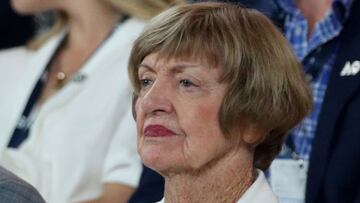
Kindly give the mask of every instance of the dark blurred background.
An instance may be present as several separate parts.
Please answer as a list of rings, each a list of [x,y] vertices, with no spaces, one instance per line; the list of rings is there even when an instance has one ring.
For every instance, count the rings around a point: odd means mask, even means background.
[[[15,13],[12,9],[10,5],[10,0],[1,0],[0,3],[0,49],[2,49],[25,44],[29,39],[33,36],[35,28],[32,16],[20,16]]]

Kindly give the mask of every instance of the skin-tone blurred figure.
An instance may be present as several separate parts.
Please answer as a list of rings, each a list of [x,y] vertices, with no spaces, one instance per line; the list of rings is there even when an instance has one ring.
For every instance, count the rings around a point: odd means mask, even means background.
[[[13,0],[12,5],[17,12],[23,14],[34,14],[45,11],[52,11],[56,13],[57,19],[49,31],[34,39],[27,48],[6,50],[0,54],[0,62],[4,72],[1,79],[4,83],[0,89],[0,94],[9,95],[2,102],[0,108],[8,116],[0,118],[2,131],[1,146],[2,155],[0,161],[5,167],[34,185],[48,202],[127,202],[138,182],[141,170],[141,164],[135,153],[135,127],[131,118],[131,91],[126,75],[127,61],[133,39],[141,32],[146,20],[168,7],[183,2],[179,0],[169,1],[152,1],[82,0]]]
[[[44,102],[59,89],[55,87],[58,85],[57,74],[60,70],[68,75],[72,75],[80,69],[85,62],[101,43],[105,40],[106,36],[110,33],[114,26],[123,16],[123,14],[117,11],[104,1],[86,0],[75,1],[65,0],[33,0],[29,1],[23,0],[12,0],[12,5],[17,12],[24,14],[34,14],[42,11],[53,10],[61,11],[66,17],[66,22],[69,30],[67,40],[54,58],[49,73],[47,82],[43,90],[42,95],[39,100],[39,104],[45,103]]]
[[[134,89],[134,113],[137,124],[138,142],[138,150],[144,164],[158,172],[165,178],[165,190],[163,202],[229,202],[248,203],[279,202],[271,190],[262,171],[267,169],[279,151],[285,136],[291,128],[304,118],[311,108],[311,95],[303,74],[289,45],[283,36],[268,19],[258,12],[233,5],[221,3],[200,3],[175,7],[164,12],[150,21],[145,30],[135,42],[130,58],[129,73]],[[262,32],[263,28],[269,32]]]
[[[56,70],[60,69],[62,72],[66,72],[66,74],[71,75],[78,71],[95,50],[102,43],[118,21],[126,15],[133,15],[141,19],[148,19],[164,9],[177,2],[184,2],[180,0],[164,1],[138,1],[129,2],[116,0],[81,0],[75,1],[65,0],[33,0],[29,1],[23,0],[11,0],[13,8],[19,13],[24,14],[32,14],[44,11],[53,10],[58,11],[61,19],[57,21],[48,35],[53,35],[53,32],[58,32],[65,22],[68,27],[69,33],[65,43],[53,60],[54,61],[49,76],[48,82],[44,89],[41,97],[39,103],[43,103],[47,98],[54,94],[57,88],[50,88],[56,86],[57,80]],[[29,46],[35,49],[39,47],[43,41],[47,40],[49,36],[45,35],[31,43]]]

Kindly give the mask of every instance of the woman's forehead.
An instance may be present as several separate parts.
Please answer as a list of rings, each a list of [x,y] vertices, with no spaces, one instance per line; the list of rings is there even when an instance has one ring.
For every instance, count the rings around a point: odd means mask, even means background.
[[[149,54],[145,57],[139,65],[139,67],[145,66],[146,67],[151,67],[155,68],[157,66],[168,67],[174,69],[181,69],[186,67],[193,68],[218,68],[219,66],[218,64],[213,62],[210,57],[204,56],[199,54],[197,55],[190,54],[186,55],[178,55],[162,54],[157,52]]]

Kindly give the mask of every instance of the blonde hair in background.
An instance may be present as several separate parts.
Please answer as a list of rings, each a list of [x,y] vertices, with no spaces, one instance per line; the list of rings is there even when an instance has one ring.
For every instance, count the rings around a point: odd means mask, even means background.
[[[146,20],[148,20],[158,14],[162,11],[166,9],[176,5],[184,4],[187,2],[184,0],[106,0],[108,1],[117,9],[127,14],[128,15],[141,19]]]
[[[129,15],[129,16],[144,20],[148,20],[160,13],[162,11],[173,6],[178,5],[185,4],[187,0],[102,0],[108,3],[117,10],[125,15]],[[61,31],[67,23],[67,19],[66,15],[60,12],[56,12],[56,19],[52,26],[47,31],[36,36],[26,45],[30,49],[35,50],[41,47],[47,40]]]

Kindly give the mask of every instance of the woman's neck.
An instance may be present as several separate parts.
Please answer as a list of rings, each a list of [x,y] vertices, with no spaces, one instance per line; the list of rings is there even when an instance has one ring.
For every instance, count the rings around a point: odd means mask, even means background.
[[[177,174],[165,175],[165,192],[164,196],[167,203],[206,202],[210,203],[215,202],[233,203],[237,201],[253,183],[255,175],[254,174],[254,170],[252,166],[252,157],[241,157],[232,153],[222,158],[215,163],[211,163],[203,168],[194,172],[186,172]]]
[[[40,99],[38,104],[41,105],[43,103],[65,85],[75,73],[79,71],[84,65],[93,55],[98,48],[112,31],[117,23],[121,15],[102,1],[94,0],[77,0],[75,1],[59,1],[61,10],[65,15],[67,21],[68,31],[68,35],[65,41],[52,59],[48,76],[48,80],[45,85]]]
[[[73,1],[73,3],[67,7],[66,6],[63,10],[67,19],[68,33],[67,39],[63,46],[59,51],[59,55],[55,58],[59,65],[58,69],[70,75],[78,71],[104,41],[113,30],[115,26],[121,17],[120,13],[101,1]]]
[[[90,1],[82,6],[77,6],[72,9],[68,9],[66,15],[68,18],[68,27],[69,31],[67,45],[66,43],[66,48],[71,49],[96,49],[96,47],[104,41],[104,40],[113,29],[115,24],[118,22],[121,16],[119,12],[116,11],[112,8],[101,1]]]

